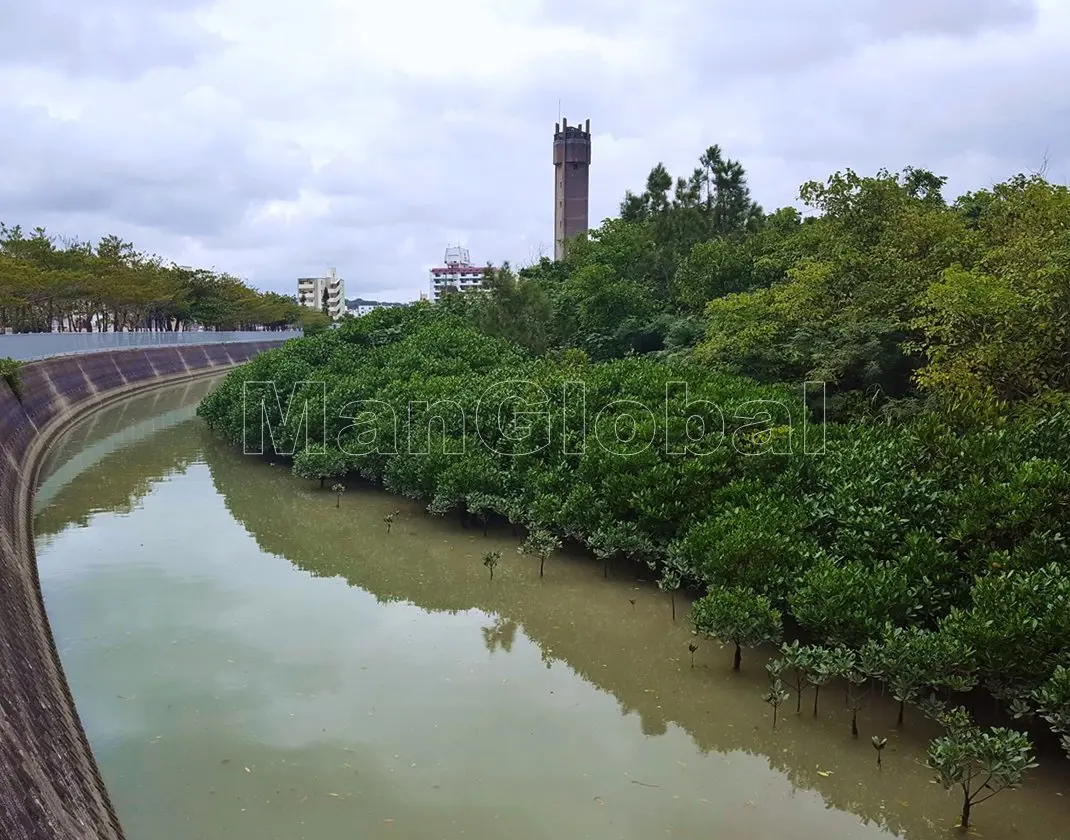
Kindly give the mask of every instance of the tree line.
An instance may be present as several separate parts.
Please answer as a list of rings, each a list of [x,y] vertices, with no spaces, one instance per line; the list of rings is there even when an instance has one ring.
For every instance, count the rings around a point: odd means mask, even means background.
[[[1013,787],[1032,764],[1027,741],[1011,729],[979,727],[964,710],[980,687],[1010,716],[1052,730],[1070,753],[1070,550],[1066,534],[1070,498],[1070,191],[1032,174],[946,201],[944,179],[919,168],[864,177],[848,170],[800,188],[809,216],[787,207],[767,214],[750,197],[742,166],[711,146],[690,177],[673,180],[659,164],[642,193],[625,196],[620,215],[572,243],[566,261],[493,271],[483,292],[449,295],[439,304],[375,312],[331,332],[268,352],[233,373],[199,410],[210,426],[237,443],[252,434],[244,408],[255,381],[275,381],[281,404],[265,393],[270,421],[284,428],[278,446],[293,449],[294,474],[323,481],[358,475],[405,496],[427,499],[431,512],[513,522],[546,546],[559,539],[582,543],[608,565],[624,557],[656,568],[664,591],[699,590],[692,620],[701,632],[743,647],[766,640],[788,643],[771,673],[770,703],[791,675],[816,688],[837,676],[857,685],[856,700],[876,680],[946,725],[929,754],[938,782],[964,789],[963,817],[995,788]],[[710,423],[685,454],[658,447],[607,452],[594,427],[553,423],[544,446],[530,453],[531,423],[519,417],[496,431],[465,426],[490,382],[523,382],[518,395],[561,416],[570,410],[562,385],[582,380],[588,414],[627,424],[634,440],[664,440],[687,406],[637,419],[619,400],[663,406],[669,382],[687,382],[690,398],[720,406],[731,446]],[[423,400],[410,422],[440,435],[426,451],[380,445],[395,439],[389,414],[371,411],[354,420],[347,404],[360,399],[401,406]],[[306,448],[295,405],[322,398],[308,380],[327,382],[328,449]],[[807,454],[799,444],[799,413],[755,415],[756,401],[803,407],[811,425],[826,419],[823,454]],[[801,388],[803,381],[824,382],[824,400]],[[998,771],[983,792],[978,766]]]
[[[0,222],[0,329],[16,332],[94,332],[142,330],[179,331],[195,325],[218,330],[279,329],[301,324],[316,312],[301,309],[292,298],[273,292],[259,292],[232,275],[165,263],[161,258],[135,250],[134,245],[115,236],[105,236],[96,243],[57,239],[38,227],[29,236],[18,226],[8,227]]]

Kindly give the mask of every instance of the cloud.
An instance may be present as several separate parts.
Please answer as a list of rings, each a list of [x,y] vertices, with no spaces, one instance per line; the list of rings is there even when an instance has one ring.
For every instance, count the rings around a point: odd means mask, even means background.
[[[194,13],[208,0],[94,0],[90,3],[76,3],[69,0],[35,0],[31,3],[6,3],[0,33],[0,65],[36,65],[44,63],[64,73],[79,76],[102,76],[122,81],[134,78],[154,67],[169,66],[188,67],[221,44],[198,24]]]
[[[952,192],[978,188],[1049,161],[1049,176],[1070,177],[1070,112],[1057,82],[1070,74],[1070,7],[1060,0],[836,1],[665,0],[657,4],[626,0],[459,0],[450,4],[403,0],[374,5],[335,0],[137,0],[106,0],[95,4],[42,0],[7,12],[0,43],[0,206],[4,221],[89,239],[114,232],[167,259],[234,272],[263,287],[291,292],[296,278],[336,266],[351,296],[414,299],[448,242],[466,243],[476,261],[524,260],[552,249],[552,129],[560,108],[573,122],[592,119],[592,224],[614,213],[625,189],[640,187],[650,167],[661,160],[676,174],[689,173],[702,149],[715,142],[746,166],[755,196],[767,208],[794,202],[799,183],[849,166],[863,172],[916,164],[950,176]]]

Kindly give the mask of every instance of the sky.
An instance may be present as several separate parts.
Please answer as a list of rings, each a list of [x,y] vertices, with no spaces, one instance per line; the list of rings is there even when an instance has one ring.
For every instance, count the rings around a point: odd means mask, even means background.
[[[640,190],[652,165],[662,161],[675,176],[690,173],[703,149],[715,143],[745,166],[754,198],[767,209],[797,203],[799,185],[849,167],[864,174],[918,165],[949,177],[949,196],[1043,168],[1052,181],[1070,182],[1070,1],[1047,0],[397,0],[376,4],[354,0],[33,0],[0,0],[0,221],[84,240],[114,233],[164,260],[236,274],[261,289],[295,293],[297,278],[336,268],[351,299],[415,300],[448,244],[464,244],[476,263],[525,265],[553,252],[553,129],[560,113],[572,122],[592,121],[591,226],[615,214],[626,189]]]

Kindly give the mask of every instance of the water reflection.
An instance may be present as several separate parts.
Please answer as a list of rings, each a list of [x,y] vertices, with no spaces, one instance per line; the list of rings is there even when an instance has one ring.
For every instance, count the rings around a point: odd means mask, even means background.
[[[766,681],[757,656],[745,657],[743,674],[730,673],[730,652],[703,641],[690,668],[690,631],[655,587],[620,576],[606,582],[598,564],[555,557],[541,580],[510,534],[472,532],[424,515],[422,508],[375,491],[350,488],[336,509],[334,495],[219,444],[194,421],[175,425],[107,455],[65,486],[41,514],[55,536],[42,554],[42,580],[64,662],[130,840],[140,837],[328,837],[392,832],[398,837],[640,837],[746,833],[753,837],[878,837],[882,831],[918,839],[950,836],[957,804],[931,783],[922,763],[928,724],[912,717],[902,735],[894,731],[895,705],[876,697],[860,716],[861,741],[850,739],[849,714],[831,691],[818,719],[786,713],[775,732],[760,696]],[[1070,822],[1063,776],[1046,766],[1019,792],[1002,795],[978,814],[978,828],[989,837],[1023,835],[1054,840]],[[868,735],[888,735],[884,770],[878,773]],[[487,550],[501,550],[504,559],[490,582],[480,559]],[[403,511],[388,536],[382,516],[400,507]]]
[[[518,627],[516,622],[498,615],[492,624],[483,626],[481,630],[487,650],[491,654],[500,649],[507,653],[511,652],[515,640]]]

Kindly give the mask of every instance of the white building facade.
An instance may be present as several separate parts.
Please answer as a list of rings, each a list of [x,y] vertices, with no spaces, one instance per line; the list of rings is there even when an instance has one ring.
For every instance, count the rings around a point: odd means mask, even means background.
[[[452,289],[459,291],[467,291],[482,287],[487,268],[483,266],[475,266],[471,264],[468,249],[452,245],[445,250],[444,265],[430,269],[430,294],[432,301],[438,301]]]
[[[322,311],[325,292],[327,296],[327,313],[331,318],[336,320],[342,317],[346,312],[344,280],[338,277],[334,268],[329,268],[326,277],[312,278],[298,278],[297,302],[301,305],[313,309]]]
[[[404,304],[394,303],[386,303],[378,302],[376,303],[359,304],[347,307],[347,314],[352,317],[360,317],[368,314],[376,309],[385,308],[395,308]]]

